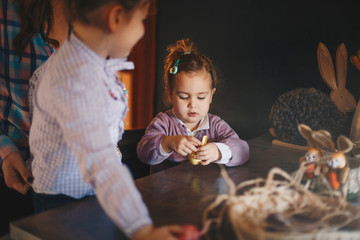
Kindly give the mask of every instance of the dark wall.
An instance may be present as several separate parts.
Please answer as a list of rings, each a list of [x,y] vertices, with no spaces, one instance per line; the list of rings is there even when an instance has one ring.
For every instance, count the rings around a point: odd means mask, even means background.
[[[316,51],[320,40],[328,47],[333,58],[337,47],[341,42],[345,43],[349,56],[357,51],[360,47],[360,8],[356,1],[264,1],[249,0],[245,1],[184,0],[180,1],[166,0],[158,0],[157,49],[158,53],[157,64],[157,86],[156,113],[165,109],[162,100],[163,89],[162,80],[162,73],[163,61],[166,54],[166,46],[182,38],[189,38],[194,41],[200,51],[212,59],[221,76],[221,85],[215,94],[211,112],[220,116],[231,125],[241,138],[248,139],[268,132],[269,126],[269,112],[273,103],[278,96],[285,92],[300,87],[320,89],[329,94],[330,90],[322,79],[318,69]],[[360,72],[349,62],[347,82],[346,86],[358,102],[360,95]]]

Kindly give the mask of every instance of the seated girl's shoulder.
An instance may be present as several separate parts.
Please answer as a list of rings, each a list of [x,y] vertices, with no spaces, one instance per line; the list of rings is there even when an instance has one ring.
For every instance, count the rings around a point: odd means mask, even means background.
[[[154,119],[163,120],[169,120],[173,118],[174,116],[171,110],[168,110],[164,112],[159,112],[155,117]]]
[[[175,121],[176,121],[176,117],[172,112],[172,110],[168,110],[164,112],[160,112],[153,118],[152,123],[157,123],[161,122],[163,123],[170,124]]]
[[[220,116],[210,113],[208,113],[208,117],[210,122],[224,121]]]
[[[219,116],[214,114],[208,113],[208,115],[210,127],[216,127],[214,128],[222,127],[220,128],[225,127],[230,127],[230,125],[223,119]]]

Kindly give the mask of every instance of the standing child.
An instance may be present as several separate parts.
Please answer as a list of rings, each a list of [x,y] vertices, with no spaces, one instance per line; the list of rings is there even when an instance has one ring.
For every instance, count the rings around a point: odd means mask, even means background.
[[[39,212],[95,194],[104,210],[124,233],[133,239],[176,239],[173,235],[183,232],[180,226],[167,226],[160,228],[154,228],[147,209],[139,193],[127,168],[121,164],[121,157],[116,147],[124,131],[123,121],[128,109],[125,89],[123,83],[114,75],[117,71],[133,68],[133,64],[125,60],[131,49],[144,34],[143,20],[147,17],[150,2],[146,0],[64,0],[64,11],[74,29],[61,48],[44,64],[36,71],[31,80],[31,101],[32,123],[30,131],[30,150],[33,157],[32,168],[34,179],[32,186],[35,211]]]
[[[216,89],[217,77],[214,67],[210,59],[198,52],[194,45],[189,39],[177,41],[176,45],[172,45],[168,47],[169,54],[165,60],[164,72],[165,88],[169,101],[172,105],[172,109],[164,113],[160,113],[155,117],[147,128],[145,134],[139,143],[137,149],[138,155],[141,161],[151,165],[151,171],[152,173],[178,164],[187,160],[192,152],[195,152],[195,158],[201,161],[201,165],[207,165],[212,162],[232,166],[240,165],[246,162],[249,157],[249,147],[246,141],[240,139],[227,123],[219,117],[208,112],[214,94]],[[201,140],[204,135],[208,135],[208,143],[201,147]]]

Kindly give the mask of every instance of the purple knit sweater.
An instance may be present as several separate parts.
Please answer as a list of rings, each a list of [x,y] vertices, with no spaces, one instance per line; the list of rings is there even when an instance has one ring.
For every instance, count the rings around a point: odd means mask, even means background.
[[[138,156],[141,161],[150,165],[154,165],[167,162],[176,162],[178,163],[187,160],[188,158],[174,152],[170,156],[164,156],[160,150],[160,145],[163,137],[177,135],[188,135],[186,127],[180,123],[176,116],[172,112],[172,110],[169,110],[164,113],[159,113],[152,121],[146,129],[145,134],[142,138],[137,147],[137,152]],[[200,130],[196,133],[195,137],[201,140],[204,135],[208,135],[208,142],[221,143],[226,144],[230,149],[232,153],[232,157],[229,163],[225,164],[227,166],[237,166],[245,163],[249,158],[249,146],[247,142],[243,140],[241,140],[234,130],[223,120],[218,116],[208,113],[209,123],[209,129]]]

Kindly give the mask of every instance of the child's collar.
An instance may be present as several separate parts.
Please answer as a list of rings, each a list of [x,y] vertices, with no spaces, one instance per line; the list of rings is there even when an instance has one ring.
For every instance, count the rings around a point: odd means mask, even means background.
[[[73,45],[83,51],[85,55],[89,55],[87,56],[100,65],[98,66],[104,66],[104,70],[110,74],[113,74],[118,71],[126,70],[130,70],[134,69],[134,63],[130,61],[127,61],[127,58],[122,58],[106,59],[98,55],[85,44],[72,32],[69,37],[68,41]]]
[[[131,61],[127,61],[127,58],[118,58],[116,59],[107,59],[105,63],[105,67],[107,71],[113,72],[125,70],[133,70],[134,68],[134,63]]]
[[[193,131],[192,131],[189,129],[187,127],[185,123],[178,117],[176,115],[173,109],[172,108],[172,113],[176,119],[177,119],[180,124],[186,127],[188,131],[190,131],[192,133],[202,130],[206,130],[209,129],[209,121],[208,114],[206,114],[206,116],[202,119],[201,120],[197,128]]]

